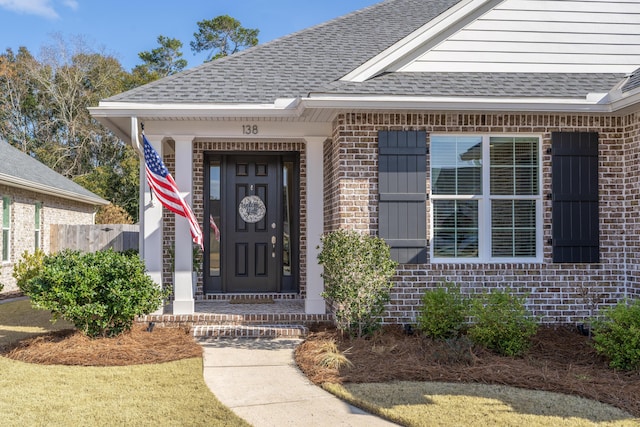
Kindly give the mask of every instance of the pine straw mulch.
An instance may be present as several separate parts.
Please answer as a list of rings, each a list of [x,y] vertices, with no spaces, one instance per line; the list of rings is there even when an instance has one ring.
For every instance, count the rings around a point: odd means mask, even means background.
[[[118,366],[161,363],[202,356],[202,348],[186,330],[181,328],[153,328],[151,332],[147,332],[147,325],[135,324],[131,330],[113,338],[88,338],[77,331],[69,330],[54,332],[21,341],[12,348],[5,350],[0,354],[8,358],[25,362],[49,365],[104,366]]]
[[[334,330],[314,331],[296,350],[296,363],[314,383],[368,383],[398,381],[432,381],[462,383],[468,382],[503,385],[575,395],[613,405],[635,416],[640,416],[640,372],[617,372],[608,367],[608,362],[594,351],[588,338],[567,327],[541,327],[532,341],[532,346],[526,356],[519,358],[504,357],[470,344],[467,340],[451,341],[447,343],[434,341],[417,335],[407,335],[398,327],[390,327],[368,339],[354,339],[344,338]],[[318,363],[318,357],[326,348],[326,342],[334,339],[340,349],[353,364],[353,368],[343,367],[339,370],[321,367]]]

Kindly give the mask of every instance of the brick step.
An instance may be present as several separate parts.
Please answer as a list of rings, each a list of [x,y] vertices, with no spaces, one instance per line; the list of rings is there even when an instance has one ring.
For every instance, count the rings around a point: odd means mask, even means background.
[[[205,337],[216,338],[237,338],[241,337],[252,338],[300,338],[306,336],[308,332],[308,328],[302,325],[291,325],[281,324],[271,325],[264,324],[260,325],[194,325],[191,331],[194,337],[201,338]]]
[[[266,313],[236,314],[197,313],[188,315],[174,315],[170,314],[158,315],[150,315],[142,316],[137,319],[140,323],[153,322],[159,326],[187,326],[193,328],[197,326],[258,326],[281,325],[295,325],[306,326],[320,324],[333,324],[334,320],[333,315],[329,314],[319,315],[310,315],[298,313]]]

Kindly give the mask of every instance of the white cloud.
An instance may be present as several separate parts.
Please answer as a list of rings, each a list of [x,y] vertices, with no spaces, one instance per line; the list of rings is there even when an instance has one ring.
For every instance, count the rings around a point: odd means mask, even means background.
[[[50,0],[0,0],[0,7],[19,13],[38,15],[50,19],[54,19],[58,18],[58,15],[52,6]]]
[[[35,15],[49,19],[56,19],[60,17],[54,8],[52,2],[54,0],[0,0],[0,7],[9,10],[19,13]],[[76,11],[79,5],[77,0],[63,0],[62,3],[67,7]]]
[[[75,11],[76,10],[78,9],[79,5],[78,1],[74,0],[64,0],[63,3],[66,6]]]

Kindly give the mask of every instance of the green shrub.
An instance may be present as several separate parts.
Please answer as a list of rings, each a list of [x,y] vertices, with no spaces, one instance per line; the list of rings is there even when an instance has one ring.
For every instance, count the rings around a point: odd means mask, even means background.
[[[465,321],[469,313],[469,299],[460,293],[460,287],[452,283],[445,283],[437,286],[435,289],[426,291],[422,298],[422,303],[418,317],[418,328],[427,336],[439,339],[449,338],[459,336],[465,325]]]
[[[136,316],[150,313],[158,308],[168,293],[160,289],[145,272],[144,263],[137,257],[132,257],[109,250],[95,253],[82,253],[75,251],[64,251],[54,255],[45,256],[40,272],[23,284],[22,289],[24,293],[31,297],[32,303],[36,308],[51,310],[54,320],[62,318],[71,322],[82,332],[89,337],[106,336],[114,336],[130,329]]]
[[[323,236],[321,252],[318,257],[319,262],[324,268],[325,292],[321,295],[333,304],[338,328],[354,336],[360,337],[370,334],[380,327],[385,304],[389,300],[390,290],[392,286],[390,281],[395,272],[397,263],[391,260],[389,247],[383,239],[364,235],[353,231],[340,230]]]
[[[512,295],[510,291],[494,291],[474,300],[471,306],[471,313],[475,323],[469,328],[468,335],[476,343],[506,356],[519,356],[525,353],[530,345],[530,338],[536,333],[538,325],[530,316],[524,305],[526,299]]]
[[[28,251],[23,251],[21,259],[14,266],[12,275],[16,280],[17,285],[22,292],[25,292],[25,287],[29,280],[39,275],[42,270],[45,253],[41,250],[37,250],[33,253],[29,253]]]
[[[609,358],[611,367],[623,370],[633,370],[640,369],[640,299],[632,302],[624,301],[603,311],[604,318],[594,322],[593,334],[594,346],[599,353],[603,354]]]
[[[138,249],[132,248],[130,248],[123,251],[121,251],[121,253],[127,256],[133,257],[137,257],[139,256],[139,252]]]

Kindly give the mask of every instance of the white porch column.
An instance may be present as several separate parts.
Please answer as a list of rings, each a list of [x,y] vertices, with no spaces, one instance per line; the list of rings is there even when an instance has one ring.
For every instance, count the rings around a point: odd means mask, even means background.
[[[144,158],[140,163],[140,177],[141,187],[139,221],[140,221],[140,255],[144,261],[148,274],[157,285],[161,288],[162,284],[162,205],[152,194],[146,178]],[[162,155],[162,146],[161,137],[153,136],[148,136],[149,142],[160,155]],[[161,308],[156,314],[162,314]]]
[[[188,220],[184,217],[176,215],[175,220],[175,272],[173,314],[193,314],[195,310],[194,298],[192,286],[193,245]],[[188,205],[192,206],[192,174],[193,170],[192,163],[192,136],[178,136],[173,138],[175,142],[175,172],[174,179],[180,192]]]
[[[318,247],[321,243],[320,239],[324,230],[323,163],[323,144],[327,137],[305,137],[306,145],[307,176],[306,225],[307,240],[306,251],[306,262],[307,266],[305,312],[309,314],[326,314],[326,304],[321,295],[324,289],[324,284],[321,276],[322,268],[317,261],[319,252]]]

